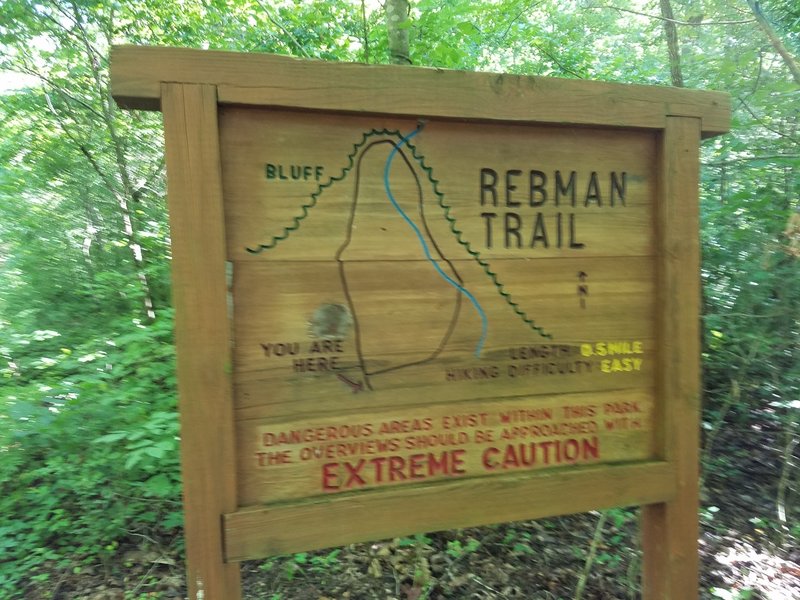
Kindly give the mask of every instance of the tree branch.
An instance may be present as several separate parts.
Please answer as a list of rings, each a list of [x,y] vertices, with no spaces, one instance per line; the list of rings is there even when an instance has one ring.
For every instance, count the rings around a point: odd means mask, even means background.
[[[151,185],[155,179],[163,174],[165,163],[165,158],[163,152],[161,157],[150,173],[145,177],[144,181],[135,188],[133,192],[133,198],[138,201],[144,191],[150,188]]]
[[[53,105],[49,95],[45,93],[46,104],[53,115],[62,131],[75,145],[87,160],[93,169],[101,179],[110,193],[115,194],[115,184],[111,178],[105,173],[86,145],[81,142],[72,132]]]
[[[96,109],[86,102],[74,96],[50,78],[47,76],[40,73],[24,64],[17,65],[21,71],[37,78],[44,83],[50,86],[55,92],[69,100],[79,105],[97,117],[102,119],[102,114]]]
[[[743,107],[759,125],[781,137],[789,140],[795,143],[800,143],[800,140],[789,134],[780,131],[766,124],[750,107],[747,103],[744,98],[738,98],[739,105]]]
[[[80,30],[83,36],[78,36],[71,30],[66,27],[56,19],[50,15],[43,15],[59,29],[70,37],[74,37],[78,42],[84,44],[94,60],[100,60],[102,55],[89,41],[78,18],[78,12],[73,2],[72,7],[77,12],[73,16],[62,7],[54,0],[50,0],[50,3],[57,12],[70,21]]]
[[[506,22],[504,31],[499,35],[499,40],[504,41],[510,32],[515,23],[527,12],[538,6],[542,2],[537,2],[530,6],[525,6],[522,8],[512,17]]]
[[[544,49],[541,46],[537,45],[534,47],[557,65],[563,72],[568,73],[574,76],[579,79],[584,79],[584,76],[563,65],[558,59],[558,58],[548,51]]]
[[[273,17],[268,7],[260,0],[256,0],[258,5],[260,6],[266,15],[268,20],[280,30],[285,35],[290,39],[299,53],[306,58],[311,58],[311,56],[300,43],[291,32],[287,30],[284,26]]]
[[[780,54],[793,77],[796,84],[800,87],[800,67],[794,57],[785,46],[777,35],[773,27],[767,20],[763,13],[757,0],[746,0],[756,18],[759,26],[765,34],[776,51]]]
[[[772,155],[764,155],[749,157],[745,157],[716,162],[702,162],[701,164],[705,167],[722,167],[736,164],[744,162],[749,162],[761,160],[791,160],[800,159],[800,154],[776,154]]]
[[[369,41],[369,30],[366,9],[366,0],[361,0],[361,14],[363,26],[364,54],[364,62],[369,64],[370,60]]]
[[[133,188],[127,166],[127,160],[124,154],[124,145],[117,133],[114,121],[112,98],[103,81],[99,59],[94,53],[90,42],[88,33],[82,23],[78,6],[73,1],[72,6],[75,13],[74,20],[81,35],[81,38],[89,56],[89,62],[95,83],[97,92],[103,109],[102,116],[108,130],[115,156],[124,195],[131,197]]]
[[[582,599],[586,584],[594,562],[598,546],[602,540],[603,529],[609,513],[608,509],[599,512],[600,513],[590,545],[584,565],[579,577],[574,596],[574,600],[580,600]]]
[[[700,26],[727,25],[732,25],[747,24],[755,22],[755,19],[751,19],[736,21],[697,21],[699,22],[677,20],[673,18],[672,19],[662,16],[650,14],[611,5],[603,5],[601,6],[593,6],[588,8],[599,10],[609,9],[645,17],[656,20],[669,22],[681,26],[691,26],[695,27]]]

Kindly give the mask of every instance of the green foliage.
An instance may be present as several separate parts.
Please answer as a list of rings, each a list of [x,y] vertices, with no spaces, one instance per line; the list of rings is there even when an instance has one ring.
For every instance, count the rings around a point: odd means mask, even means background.
[[[509,526],[502,540],[502,545],[511,547],[513,553],[523,555],[536,555],[534,548],[537,542],[530,531],[520,530],[512,526]]]
[[[259,565],[259,570],[276,573],[279,580],[290,582],[294,580],[300,575],[306,572],[311,574],[326,575],[333,574],[341,568],[339,556],[343,550],[336,548],[325,554],[321,553],[310,554],[306,552],[302,552],[291,555],[274,557],[266,560]]]
[[[56,332],[12,333],[7,327],[0,331],[4,361],[11,365],[1,371],[7,396],[0,408],[0,512],[5,517],[0,528],[0,549],[5,559],[0,566],[0,595],[8,598],[21,591],[24,580],[36,581],[54,567],[58,570],[77,568],[84,563],[107,562],[118,553],[122,545],[130,544],[133,531],[142,538],[163,539],[174,536],[182,521],[179,498],[177,418],[174,389],[174,354],[169,310],[149,328],[130,322],[118,322],[116,334],[94,339],[74,348],[59,347],[60,336]]]
[[[714,598],[719,598],[723,600],[753,600],[759,597],[756,591],[751,588],[729,590],[721,588],[712,588],[711,593]]]
[[[469,538],[466,544],[462,543],[460,539],[451,540],[447,542],[446,552],[452,559],[459,559],[468,554],[475,552],[480,548],[481,544],[479,541],[473,538]]]
[[[736,117],[740,124],[734,133],[706,148],[702,211],[704,330],[705,441],[704,460],[707,481],[715,487],[725,480],[734,481],[743,476],[739,469],[753,450],[744,445],[727,452],[716,452],[719,439],[747,432],[759,437],[756,445],[773,445],[786,435],[791,436],[798,414],[800,391],[800,330],[797,319],[800,309],[800,258],[792,248],[791,221],[798,208],[800,158],[797,154],[797,141],[792,133],[797,127],[797,114],[760,116],[758,108]],[[790,96],[783,85],[764,86],[751,93],[745,102],[757,105]],[[771,129],[770,141],[762,137],[764,125]],[[773,469],[768,477],[779,479],[779,469]],[[767,460],[767,464],[778,466],[777,461]]]
[[[602,549],[598,551],[595,561],[597,564],[606,566],[614,570],[629,557],[629,552],[626,547],[628,539],[625,533],[626,529],[638,520],[638,512],[629,509],[615,508],[607,510],[607,527],[610,533],[604,537],[604,543]]]

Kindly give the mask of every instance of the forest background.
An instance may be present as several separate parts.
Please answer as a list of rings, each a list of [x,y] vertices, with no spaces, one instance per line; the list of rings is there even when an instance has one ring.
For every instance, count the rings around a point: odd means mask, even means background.
[[[0,476],[0,598],[182,598],[181,502],[164,166],[160,114],[119,111],[109,94],[108,57],[111,44],[130,43],[277,53],[324,60],[372,63],[406,62],[414,65],[712,89],[732,94],[732,132],[706,142],[702,148],[703,422],[701,538],[703,598],[800,598],[797,507],[800,362],[800,5],[794,0],[430,0],[404,1],[202,0],[5,0],[0,7]],[[601,513],[409,537],[245,564],[245,589],[251,598],[637,598],[640,566],[636,509],[620,509]],[[402,19],[387,22],[386,13],[400,3]]]

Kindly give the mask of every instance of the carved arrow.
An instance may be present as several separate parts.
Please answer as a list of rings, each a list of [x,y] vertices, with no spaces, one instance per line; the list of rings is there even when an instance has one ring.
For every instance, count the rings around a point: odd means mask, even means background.
[[[341,373],[337,373],[337,378],[351,387],[353,393],[358,393],[363,391],[363,383],[359,381],[359,382],[352,381]]]

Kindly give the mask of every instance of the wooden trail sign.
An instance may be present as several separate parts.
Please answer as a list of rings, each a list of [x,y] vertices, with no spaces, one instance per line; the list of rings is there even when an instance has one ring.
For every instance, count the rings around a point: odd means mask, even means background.
[[[709,92],[515,76],[301,61],[285,57],[174,49],[119,47],[112,52],[112,90],[120,106],[164,112],[176,321],[190,598],[234,600],[241,597],[237,561],[405,534],[643,504],[644,596],[685,600],[697,596],[699,349],[698,148],[700,139],[728,130],[728,96]]]

